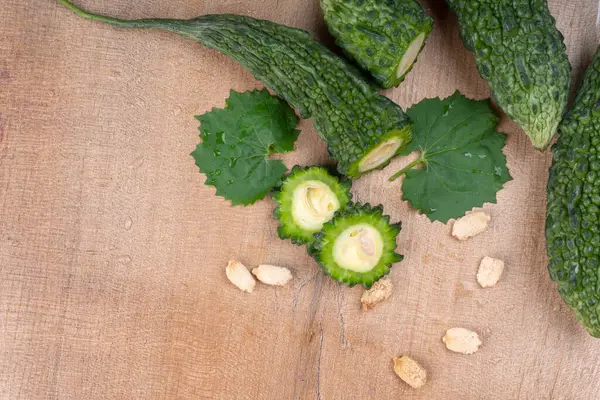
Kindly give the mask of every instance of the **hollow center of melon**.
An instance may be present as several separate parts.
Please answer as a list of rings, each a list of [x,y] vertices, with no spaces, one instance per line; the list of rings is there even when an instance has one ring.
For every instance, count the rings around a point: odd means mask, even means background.
[[[345,269],[361,273],[367,272],[371,270],[378,264],[383,252],[383,241],[380,233],[373,226],[366,224],[358,224],[345,229],[338,237],[334,245],[333,252],[336,263]]]
[[[359,163],[359,172],[365,172],[378,167],[388,161],[392,157],[393,157],[398,149],[403,143],[402,139],[395,137],[386,140],[377,146],[366,155]]]
[[[425,38],[425,33],[420,33],[411,43],[405,53],[400,62],[398,66],[397,73],[397,78],[402,78],[407,72],[413,64],[419,53],[423,45]]]
[[[292,212],[295,222],[304,229],[315,232],[320,230],[325,222],[329,221],[340,207],[339,200],[330,188],[322,182],[314,180],[304,182],[294,190]]]

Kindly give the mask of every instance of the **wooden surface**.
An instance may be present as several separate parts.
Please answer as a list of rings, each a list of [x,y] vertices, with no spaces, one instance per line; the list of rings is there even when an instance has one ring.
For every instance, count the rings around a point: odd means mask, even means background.
[[[490,230],[464,244],[449,237],[449,226],[429,222],[401,201],[401,183],[385,181],[404,161],[396,160],[390,168],[364,177],[354,184],[355,199],[384,204],[387,212],[405,225],[397,243],[406,260],[393,268],[394,295],[374,311],[363,314],[359,302],[362,289],[341,287],[324,276],[302,248],[277,238],[270,199],[247,208],[230,206],[205,185],[189,154],[199,140],[195,115],[223,105],[230,89],[245,90],[263,86],[246,71],[225,57],[169,33],[123,30],[83,20],[50,0],[3,0],[0,13],[0,399],[597,399],[600,392],[600,340],[589,337],[577,323],[548,278],[543,231],[546,178],[551,156],[535,152],[522,132],[505,119],[500,128],[509,133],[506,155],[513,180],[498,195],[498,205],[485,205],[493,218]],[[458,36],[456,21],[440,0],[425,4],[437,23],[418,64],[401,87],[385,93],[405,107],[426,97],[447,96],[458,89],[470,97],[483,98],[490,94]],[[316,1],[270,0],[239,1],[179,0],[168,1],[82,0],[78,3],[97,11],[127,18],[154,16],[184,18],[206,13],[242,13],[310,30],[318,38],[330,43]],[[595,0],[552,0],[549,5],[565,38],[576,82],[598,43]],[[290,287],[277,290],[260,284],[253,294],[242,293],[225,279],[224,266],[234,256],[249,266],[267,262],[292,268],[295,278]],[[309,121],[302,121],[297,151],[283,157],[288,166],[326,162],[326,150]],[[441,341],[445,330],[458,325],[479,331],[485,345],[473,356],[449,353]],[[412,390],[393,374],[391,358],[409,353],[427,368],[430,380],[422,390]],[[482,290],[474,281],[479,260],[486,255],[504,258],[507,271],[497,288]]]

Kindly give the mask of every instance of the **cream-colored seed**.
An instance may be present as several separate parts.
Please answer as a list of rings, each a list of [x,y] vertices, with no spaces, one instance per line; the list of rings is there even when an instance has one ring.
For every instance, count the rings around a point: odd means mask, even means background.
[[[448,349],[454,352],[465,354],[474,354],[482,343],[477,333],[468,329],[456,327],[458,328],[452,328],[448,330],[442,339]]]
[[[236,286],[241,290],[252,294],[256,283],[254,278],[248,269],[240,262],[236,260],[230,260],[226,268],[226,275],[229,280]]]
[[[375,253],[375,244],[371,237],[369,235],[365,230],[361,230],[359,234],[359,239],[361,244],[361,248],[364,253],[369,256],[373,256]]]
[[[320,187],[307,187],[306,192],[305,201],[306,205],[306,209],[316,217],[321,218],[326,217],[333,207],[333,205],[327,195],[324,189]]]
[[[254,274],[259,281],[268,285],[283,286],[287,284],[293,277],[289,269],[282,267],[271,265],[266,264],[262,264],[252,270],[252,274]]]
[[[386,277],[381,279],[374,283],[372,287],[364,292],[361,298],[361,302],[363,311],[367,311],[373,308],[378,304],[391,296],[393,288],[393,285],[390,279]]]
[[[405,355],[393,358],[395,373],[405,382],[413,388],[417,389],[423,386],[427,380],[427,374],[425,369],[416,361],[412,357]]]
[[[484,212],[479,211],[470,213],[463,217],[455,221],[452,230],[452,235],[459,240],[466,240],[486,230],[492,217]]]
[[[504,268],[504,262],[501,260],[491,258],[486,256],[481,261],[477,275],[477,280],[482,287],[485,288],[495,286],[499,280],[503,272]]]

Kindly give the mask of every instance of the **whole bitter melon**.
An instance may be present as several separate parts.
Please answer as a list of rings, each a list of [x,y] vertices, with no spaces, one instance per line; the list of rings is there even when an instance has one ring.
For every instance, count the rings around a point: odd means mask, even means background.
[[[363,69],[369,72],[381,87],[388,88],[398,86],[412,67],[425,42],[433,27],[433,20],[424,14],[423,7],[415,0],[321,0],[321,7],[330,32],[336,38],[336,42],[350,58],[354,59]]]
[[[546,0],[446,0],[457,15],[462,39],[466,48],[474,53],[477,67],[482,77],[488,81],[493,98],[508,116],[521,126],[537,149],[543,150],[551,143],[565,110],[568,101],[571,68],[567,56],[562,34],[556,29],[555,20],[548,9]]]
[[[553,146],[553,162],[549,173],[546,229],[547,251],[549,258],[549,271],[551,279],[557,282],[559,292],[564,300],[574,311],[578,319],[592,336],[600,337],[600,48],[586,73],[573,105],[560,126],[558,142]]]
[[[366,82],[356,69],[315,40],[305,31],[241,15],[220,14],[203,16],[188,20],[158,19],[123,20],[90,13],[79,8],[67,0],[57,0],[83,17],[125,28],[154,28],[170,31],[195,40],[204,46],[217,50],[237,61],[294,107],[299,109],[303,118],[311,117],[318,132],[327,143],[330,154],[338,163],[338,170],[347,177],[356,178],[367,171],[385,166],[391,158],[400,152],[410,140],[410,122],[400,107],[389,99],[378,94],[376,88]]]
[[[349,191],[351,186],[351,180],[341,180],[331,174],[323,167],[311,167],[303,168],[295,166],[282,184],[280,189],[273,194],[273,199],[277,204],[274,213],[274,218],[279,221],[278,235],[282,239],[290,238],[294,244],[302,244],[311,243],[314,239],[314,234],[320,231],[325,223],[332,219],[336,211],[344,209],[351,200],[351,195]]]
[[[337,281],[352,286],[359,284],[366,288],[370,288],[378,279],[390,272],[391,265],[402,260],[403,256],[395,252],[396,244],[396,238],[401,229],[401,224],[390,224],[390,217],[383,214],[383,206],[371,207],[368,203],[363,205],[350,203],[345,209],[337,212],[332,220],[324,224],[322,230],[315,235],[315,241],[309,248],[309,252],[327,274]]]

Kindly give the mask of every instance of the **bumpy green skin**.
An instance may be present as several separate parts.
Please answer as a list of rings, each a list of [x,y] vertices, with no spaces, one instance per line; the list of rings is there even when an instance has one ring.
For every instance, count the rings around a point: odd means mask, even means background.
[[[346,179],[339,179],[328,172],[325,168],[319,167],[312,167],[302,168],[296,165],[281,186],[279,190],[273,192],[272,198],[277,204],[273,214],[275,219],[279,221],[278,234],[281,239],[285,239],[289,238],[296,245],[309,244],[314,241],[314,234],[319,231],[310,231],[298,225],[294,219],[292,211],[293,207],[293,194],[295,189],[301,184],[307,181],[319,181],[327,185],[336,196],[340,205],[340,210],[343,210],[351,200],[350,187],[351,189],[351,181]]]
[[[562,34],[556,29],[555,20],[549,12],[546,0],[446,0],[457,15],[460,27],[461,36],[466,47],[474,53],[477,67],[482,77],[488,81],[493,96],[497,103],[509,117],[522,127],[537,149],[543,150],[551,143],[567,105],[571,75],[571,69],[566,54]]]
[[[294,107],[299,109],[303,118],[311,117],[318,132],[327,143],[330,154],[338,163],[338,170],[347,177],[356,178],[368,171],[360,172],[358,168],[361,159],[380,143],[392,137],[402,138],[404,145],[410,141],[410,124],[408,118],[399,106],[386,97],[379,95],[376,88],[365,81],[356,69],[315,40],[305,31],[241,15],[220,14],[203,16],[188,20],[155,19],[123,20],[89,13],[75,6],[66,0],[58,0],[82,17],[101,21],[124,28],[153,28],[171,31],[192,39],[207,47],[217,50],[238,62]],[[400,152],[404,146],[400,146],[396,154]]]
[[[399,85],[410,70],[412,66],[401,76],[397,77],[397,70],[401,60],[411,42],[422,32],[426,39],[433,27],[433,20],[425,15],[422,6],[415,0],[321,0],[321,7],[330,32],[336,38],[336,42],[345,52],[352,59],[365,70],[369,72],[380,86],[384,88],[391,88]]]
[[[403,260],[403,256],[395,252],[396,244],[396,238],[401,229],[401,223],[390,224],[390,217],[383,214],[383,206],[371,207],[369,203],[362,205],[358,203],[350,203],[344,210],[338,211],[332,220],[324,225],[322,230],[315,235],[315,241],[309,248],[309,252],[328,276],[339,282],[351,287],[359,284],[368,289],[383,276],[389,273],[391,265]],[[378,264],[371,271],[360,273],[343,268],[334,260],[333,249],[336,240],[344,230],[356,224],[369,224],[380,232],[384,244],[383,252]]]
[[[600,82],[600,49],[587,71],[572,108],[559,127],[559,139],[553,147],[553,158],[548,185],[547,217],[546,224],[547,251],[549,258],[549,271],[551,279],[557,282],[559,292],[564,300],[574,311],[578,319],[592,336],[600,337]]]

